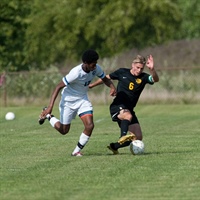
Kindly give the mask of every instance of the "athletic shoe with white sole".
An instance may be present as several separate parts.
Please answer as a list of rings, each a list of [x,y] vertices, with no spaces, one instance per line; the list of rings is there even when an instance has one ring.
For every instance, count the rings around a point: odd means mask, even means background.
[[[108,145],[107,148],[112,151],[114,155],[115,155],[119,154],[118,150],[114,149],[114,145],[113,147],[114,143],[110,143],[109,147]]]
[[[120,145],[128,141],[131,141],[136,139],[136,136],[133,134],[129,134],[131,135],[126,135],[121,137],[118,141],[118,142]]]
[[[78,152],[76,153],[70,155],[73,156],[80,157],[84,155],[80,152]]]

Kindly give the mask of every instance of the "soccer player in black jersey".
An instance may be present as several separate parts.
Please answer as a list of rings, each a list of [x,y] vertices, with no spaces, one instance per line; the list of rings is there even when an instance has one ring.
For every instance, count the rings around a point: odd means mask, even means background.
[[[143,56],[137,55],[134,59],[132,63],[131,69],[124,68],[120,68],[106,76],[108,78],[114,80],[118,80],[117,90],[117,94],[110,106],[110,111],[111,117],[113,121],[118,123],[121,131],[119,142],[112,143],[107,147],[115,154],[119,154],[118,149],[124,147],[129,146],[132,140],[142,140],[142,133],[140,125],[138,120],[135,114],[134,109],[137,103],[141,93],[143,90],[146,84],[154,85],[154,82],[159,82],[159,78],[156,71],[154,67],[154,63],[153,56],[149,55],[146,60]],[[102,83],[101,79],[89,85],[90,88],[94,87]],[[150,74],[143,72],[145,65],[150,70]],[[126,135],[129,130],[130,134]]]

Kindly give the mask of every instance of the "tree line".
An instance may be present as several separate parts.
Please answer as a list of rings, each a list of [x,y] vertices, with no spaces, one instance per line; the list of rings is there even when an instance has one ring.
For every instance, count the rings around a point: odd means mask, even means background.
[[[47,68],[51,65],[58,65],[66,60],[80,60],[81,54],[85,49],[92,48],[98,51],[102,57],[111,57],[116,54],[134,47],[139,48],[161,44],[171,40],[200,38],[200,28],[199,24],[200,18],[200,5],[199,0],[125,0],[56,0],[0,0],[0,71],[18,71],[35,69],[39,70],[43,70]]]

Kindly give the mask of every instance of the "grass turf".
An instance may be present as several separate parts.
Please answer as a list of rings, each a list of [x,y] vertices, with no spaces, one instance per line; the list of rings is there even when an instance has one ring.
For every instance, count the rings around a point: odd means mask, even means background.
[[[79,117],[74,120],[70,131],[65,137],[56,132],[46,121],[42,126],[38,125],[37,118],[40,112],[41,108],[35,107],[15,107],[1,108],[0,118],[1,156],[1,169],[0,173],[1,177],[1,186],[0,190],[1,200],[52,200],[57,199],[78,200],[103,200],[154,199],[164,199],[168,200],[172,199],[189,200],[198,199],[200,195],[200,156],[199,139],[200,127],[199,123],[200,109],[200,105],[140,105],[136,108],[136,112],[142,127],[145,146],[145,155],[132,156],[128,148],[120,149],[120,155],[112,155],[106,147],[111,142],[117,141],[119,136],[119,130],[116,123],[111,122],[108,110],[108,106],[94,106],[94,114],[95,128],[92,136],[89,142],[83,150],[84,157],[71,157],[70,155],[78,140],[83,127]],[[13,111],[16,115],[16,119],[12,121],[6,121],[4,117],[7,111]],[[53,113],[58,116],[56,106]]]

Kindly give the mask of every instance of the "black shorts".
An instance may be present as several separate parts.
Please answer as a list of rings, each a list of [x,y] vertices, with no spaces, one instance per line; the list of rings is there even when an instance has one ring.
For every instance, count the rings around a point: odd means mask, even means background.
[[[131,112],[132,116],[132,120],[130,124],[134,124],[138,123],[139,125],[139,122],[137,118],[137,116],[136,116],[134,111],[123,104],[117,105],[111,104],[110,107],[110,114],[113,122],[114,121],[118,122],[118,123],[120,127],[120,124],[121,120],[117,117],[120,111],[120,110],[125,109],[127,109]]]

